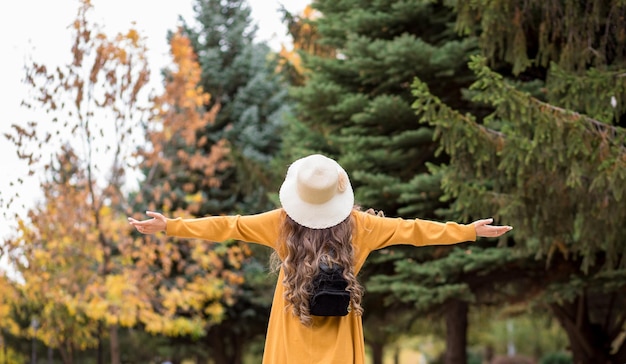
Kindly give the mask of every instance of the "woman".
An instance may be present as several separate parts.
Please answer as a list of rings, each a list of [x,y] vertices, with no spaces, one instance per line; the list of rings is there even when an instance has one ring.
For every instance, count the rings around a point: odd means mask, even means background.
[[[491,226],[492,219],[479,220],[471,224],[444,223],[415,219],[388,218],[360,211],[354,208],[354,195],[346,172],[333,159],[317,154],[297,160],[290,166],[279,192],[281,208],[256,215],[240,216],[217,216],[193,219],[169,219],[158,213],[148,212],[152,219],[140,221],[129,218],[130,223],[141,233],[150,234],[165,231],[166,235],[184,238],[198,238],[214,241],[234,239],[261,244],[272,248],[279,261],[279,283],[275,290],[266,339],[263,362],[267,364],[319,363],[362,364],[365,360],[361,301],[363,290],[356,278],[370,252],[392,245],[407,244],[416,246],[452,244],[474,240],[478,237],[497,237],[511,230],[511,226]],[[312,298],[318,283],[316,279],[321,271],[327,271],[330,267],[338,267],[348,296],[349,306],[341,316],[314,316],[309,308],[320,304]]]

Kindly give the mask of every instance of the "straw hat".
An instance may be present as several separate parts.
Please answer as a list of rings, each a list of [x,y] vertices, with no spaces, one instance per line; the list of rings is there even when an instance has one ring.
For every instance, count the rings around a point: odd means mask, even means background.
[[[279,197],[283,208],[289,217],[299,224],[312,229],[323,229],[337,225],[349,216],[354,204],[354,194],[347,173],[336,161],[319,154],[315,154],[297,160],[290,165],[285,179],[279,191]]]

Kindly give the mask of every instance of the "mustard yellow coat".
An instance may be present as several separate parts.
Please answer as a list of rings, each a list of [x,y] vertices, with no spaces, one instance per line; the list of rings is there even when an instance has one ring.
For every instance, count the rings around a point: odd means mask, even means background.
[[[306,327],[289,311],[285,309],[284,286],[279,283],[275,289],[266,338],[263,360],[263,364],[363,364],[365,360],[364,340],[361,317],[351,313],[342,317],[314,317],[312,327]],[[358,274],[370,252],[392,245],[408,244],[416,246],[453,244],[468,241],[476,240],[474,225],[464,225],[451,222],[443,223],[417,219],[413,220],[380,217],[353,209],[352,215],[356,228],[353,234],[353,242],[355,250],[355,274]],[[277,250],[280,257],[284,259],[284,254],[278,246],[279,227],[284,216],[282,208],[263,213],[245,216],[216,216],[193,219],[167,219],[166,235],[187,238],[197,238],[220,242],[232,239],[261,244]],[[279,272],[278,283],[283,281],[283,270]]]

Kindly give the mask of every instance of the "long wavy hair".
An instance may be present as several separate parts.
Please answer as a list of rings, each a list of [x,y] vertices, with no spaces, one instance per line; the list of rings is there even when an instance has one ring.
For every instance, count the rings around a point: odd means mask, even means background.
[[[287,302],[287,307],[291,308],[293,314],[305,325],[310,326],[312,322],[312,317],[309,312],[309,302],[313,289],[312,279],[319,272],[322,262],[330,266],[335,263],[343,267],[343,275],[348,283],[346,290],[350,293],[351,299],[350,310],[355,314],[360,315],[364,312],[361,303],[364,290],[358,281],[354,272],[355,253],[352,241],[354,226],[351,215],[339,224],[325,229],[311,229],[298,224],[285,213],[281,229],[280,244],[283,244],[284,259],[280,260],[277,254],[273,255],[273,264],[274,269],[284,268],[284,278],[282,282],[285,288],[284,298]]]

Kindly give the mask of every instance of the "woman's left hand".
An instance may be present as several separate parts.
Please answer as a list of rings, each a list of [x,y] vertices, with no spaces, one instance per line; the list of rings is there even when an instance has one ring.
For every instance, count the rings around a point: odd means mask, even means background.
[[[493,222],[493,218],[483,219],[473,222],[475,229],[477,237],[498,237],[502,235],[511,230],[512,230],[512,226],[499,226],[489,225]]]

